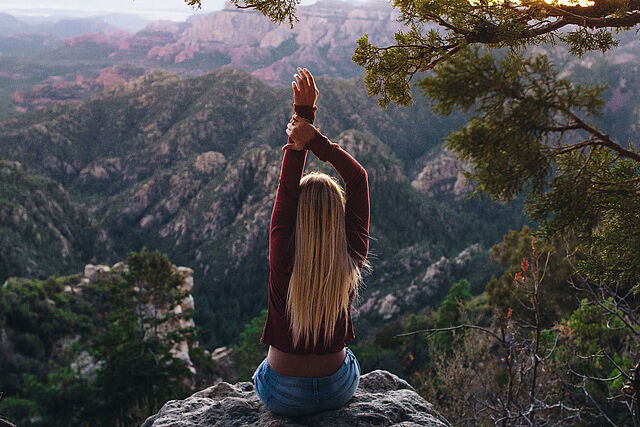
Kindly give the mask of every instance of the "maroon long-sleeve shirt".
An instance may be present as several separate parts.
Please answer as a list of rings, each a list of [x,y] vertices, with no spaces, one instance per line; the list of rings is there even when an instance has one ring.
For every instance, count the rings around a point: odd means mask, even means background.
[[[268,314],[261,341],[266,344],[272,345],[285,352],[301,354],[325,354],[339,351],[355,337],[350,314],[351,302],[349,306],[346,329],[343,317],[338,319],[332,341],[327,346],[321,338],[317,346],[311,343],[305,348],[298,347],[294,348],[289,317],[286,312],[286,298],[294,260],[294,239],[299,186],[303,172],[308,148],[321,160],[329,161],[341,177],[345,187],[345,223],[349,252],[361,269],[368,253],[369,235],[369,201],[368,178],[365,170],[351,155],[319,133],[309,142],[305,150],[285,150],[277,192],[271,220],[269,254],[270,270],[268,308]],[[314,123],[316,107],[302,106],[295,106],[296,114]]]

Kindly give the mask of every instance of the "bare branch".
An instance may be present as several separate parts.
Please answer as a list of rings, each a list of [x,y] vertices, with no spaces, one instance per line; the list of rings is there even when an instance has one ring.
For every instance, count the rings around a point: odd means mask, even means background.
[[[554,343],[552,347],[546,356],[542,358],[543,361],[548,359],[551,357],[557,346],[558,339],[561,334],[559,333],[555,336],[554,341]]]
[[[445,332],[450,331],[467,328],[470,329],[476,329],[484,332],[488,334],[493,336],[501,342],[505,340],[492,331],[486,328],[475,325],[468,324],[464,324],[455,326],[444,328],[440,328],[424,329],[401,334],[396,335],[393,337],[402,337],[414,335],[424,333],[429,333],[432,335],[439,332]]]
[[[585,395],[599,411],[601,416],[613,427],[617,427],[617,424],[613,422],[597,403],[595,400],[587,390],[586,387],[586,381],[587,377],[576,372],[569,366],[570,373],[571,372],[578,376],[582,378],[583,382],[580,386],[572,384],[571,385],[582,390]]]

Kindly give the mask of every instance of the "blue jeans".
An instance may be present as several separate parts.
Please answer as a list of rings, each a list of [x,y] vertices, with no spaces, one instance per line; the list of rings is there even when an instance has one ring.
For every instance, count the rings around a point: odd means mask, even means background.
[[[349,348],[346,348],[346,356],[344,362],[336,372],[329,376],[317,378],[287,376],[279,374],[272,369],[265,358],[255,372],[253,378],[256,391],[260,399],[267,408],[276,413],[291,416],[306,415],[326,410],[339,408],[346,404],[352,397],[359,383],[360,375],[360,366],[356,358]]]

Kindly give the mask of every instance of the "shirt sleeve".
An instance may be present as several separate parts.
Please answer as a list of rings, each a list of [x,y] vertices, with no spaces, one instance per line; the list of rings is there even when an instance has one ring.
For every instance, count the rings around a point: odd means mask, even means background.
[[[299,193],[299,185],[305,165],[307,150],[285,150],[283,158],[275,202],[271,218],[269,248],[269,262],[272,275],[284,277],[289,274],[292,267],[294,251],[294,245],[293,238],[295,227],[297,204]],[[294,106],[295,113],[313,123],[317,106]],[[282,282],[280,279],[275,282]]]
[[[369,239],[369,227],[370,205],[368,181],[368,176],[365,169],[348,153],[337,144],[333,143],[326,137],[318,132],[315,138],[310,141],[307,146],[321,161],[329,161],[343,180],[345,187],[345,217],[347,238],[350,254],[356,261],[361,269],[368,253]]]

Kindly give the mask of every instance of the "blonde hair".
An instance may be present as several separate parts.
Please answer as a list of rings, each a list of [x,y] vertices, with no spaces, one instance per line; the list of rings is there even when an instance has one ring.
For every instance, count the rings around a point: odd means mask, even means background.
[[[313,172],[301,178],[295,229],[295,248],[294,263],[287,296],[287,310],[290,320],[294,348],[303,342],[306,349],[311,341],[315,347],[322,336],[325,345],[331,342],[339,318],[343,314],[346,330],[350,301],[356,297],[361,275],[358,265],[348,252],[345,224],[345,198],[341,187],[331,176],[318,172]]]

